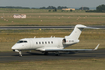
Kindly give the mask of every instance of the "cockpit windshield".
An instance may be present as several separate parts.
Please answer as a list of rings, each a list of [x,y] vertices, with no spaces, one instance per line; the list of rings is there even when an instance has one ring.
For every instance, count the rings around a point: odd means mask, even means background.
[[[21,40],[16,43],[27,43],[27,41],[23,41]]]

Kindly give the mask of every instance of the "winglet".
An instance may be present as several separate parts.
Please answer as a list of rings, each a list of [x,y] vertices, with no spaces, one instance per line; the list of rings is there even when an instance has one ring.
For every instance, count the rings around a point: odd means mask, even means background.
[[[94,50],[97,50],[100,44],[98,44]]]

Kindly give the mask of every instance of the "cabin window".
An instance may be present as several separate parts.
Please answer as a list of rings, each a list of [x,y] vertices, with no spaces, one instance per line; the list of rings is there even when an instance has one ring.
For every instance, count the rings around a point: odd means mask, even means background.
[[[48,43],[49,44],[50,44],[49,40]]]
[[[53,41],[51,41],[51,44],[53,44]]]
[[[47,44],[47,42],[44,43]]]
[[[41,42],[38,43],[41,44]]]
[[[41,43],[44,44],[44,42]]]
[[[38,44],[38,42],[35,43]]]

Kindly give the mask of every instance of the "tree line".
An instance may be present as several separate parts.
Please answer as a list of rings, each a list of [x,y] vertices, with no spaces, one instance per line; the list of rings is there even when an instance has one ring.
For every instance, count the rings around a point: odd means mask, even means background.
[[[57,9],[68,8],[65,6],[60,6],[56,7],[52,6],[47,6],[49,7],[40,7],[40,9]]]
[[[53,9],[53,11],[57,11],[57,9],[69,8],[65,6],[60,6],[56,7],[52,6],[44,7],[36,8],[32,7],[34,8],[26,7],[22,7],[16,6],[18,7],[12,6],[7,6],[3,7],[5,6],[0,6],[0,8],[6,8],[17,9]],[[78,9],[80,10],[86,10],[86,12],[105,12],[105,5],[103,4],[98,6],[97,5],[96,10],[89,10],[89,8],[87,7],[82,7]],[[48,11],[50,12],[51,10]]]
[[[97,5],[96,10],[89,10],[85,12],[105,12],[105,5],[103,4],[98,6]]]
[[[0,8],[10,8],[15,9],[13,8],[18,9],[31,9],[28,7],[21,7],[9,6],[0,6]]]
[[[12,6],[0,6],[0,8],[9,8],[22,9],[36,9],[38,8],[36,8],[32,7],[34,8],[26,7],[22,7],[16,6],[18,7]],[[65,6],[58,6],[57,8],[53,6],[49,6],[47,7],[40,7],[39,9],[57,9],[68,8]]]

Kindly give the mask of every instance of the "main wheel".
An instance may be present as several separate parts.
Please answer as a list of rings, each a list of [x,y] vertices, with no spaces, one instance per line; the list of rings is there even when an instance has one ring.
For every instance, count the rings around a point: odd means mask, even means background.
[[[58,56],[60,55],[59,52],[55,52],[55,55]]]
[[[43,51],[44,55],[48,55],[48,52],[44,52]]]

